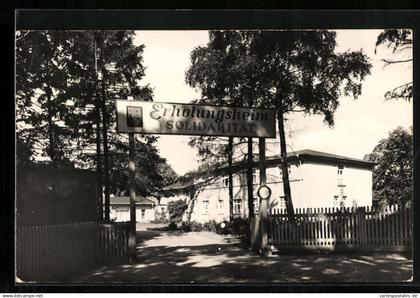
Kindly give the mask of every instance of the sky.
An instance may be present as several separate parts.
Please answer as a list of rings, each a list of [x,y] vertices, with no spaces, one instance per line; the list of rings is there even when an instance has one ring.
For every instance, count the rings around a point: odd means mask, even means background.
[[[384,95],[386,91],[403,84],[412,81],[412,63],[387,65],[380,59],[393,57],[391,51],[383,47],[378,48],[375,55],[375,46],[376,38],[382,30],[337,30],[337,52],[362,49],[369,58],[372,65],[371,73],[364,81],[362,87],[362,95],[356,100],[350,97],[340,97],[340,105],[335,114],[335,125],[332,129],[326,125],[319,116],[306,116],[300,113],[289,114],[286,126],[288,130],[288,150],[295,150],[310,149],[357,158],[363,158],[366,154],[371,153],[373,149],[381,139],[386,138],[389,132],[399,126],[406,128],[412,127],[412,103],[400,100],[384,101]],[[188,86],[185,82],[185,73],[190,65],[190,53],[196,46],[205,46],[208,41],[208,31],[177,31],[136,31],[135,44],[145,44],[143,63],[146,67],[145,76],[140,84],[149,84],[154,90],[154,101],[187,103],[194,99],[200,98],[200,92]],[[181,175],[196,168],[198,164],[195,150],[188,145],[189,136],[175,136],[161,135],[157,146],[162,157],[164,157],[177,173]],[[268,139],[267,143],[273,142],[278,143],[278,139]]]

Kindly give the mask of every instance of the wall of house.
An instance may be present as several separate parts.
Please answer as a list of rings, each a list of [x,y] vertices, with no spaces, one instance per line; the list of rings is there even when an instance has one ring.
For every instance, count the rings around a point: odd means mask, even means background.
[[[305,162],[301,164],[290,165],[289,170],[290,184],[294,208],[301,208],[371,206],[372,202],[372,170],[343,166],[340,179],[338,172],[338,164],[326,164],[311,162]],[[227,176],[216,178],[213,183],[204,188],[197,196],[191,219],[198,222],[206,222],[213,219],[219,222],[229,219],[229,198]],[[279,166],[273,166],[266,169],[267,185],[272,189],[272,194],[269,200],[269,208],[285,208],[283,185],[281,173]],[[246,173],[234,175],[233,186],[235,211],[240,211],[234,215],[246,217],[248,214]],[[259,186],[259,170],[255,169],[254,176],[253,198],[258,199],[257,191]],[[189,202],[188,196],[180,195],[168,198],[164,198],[162,202],[167,202],[179,199],[185,199]],[[342,191],[338,185],[339,183],[343,184]]]
[[[338,164],[332,164],[310,163],[306,162],[302,164],[291,165],[289,169],[289,174],[290,184],[294,208],[338,207],[367,206],[371,206],[372,202],[372,174],[371,170],[358,168],[347,166],[343,167],[340,181],[339,182]],[[227,220],[229,217],[229,203],[228,186],[222,183],[228,177],[221,177],[216,180],[214,185],[210,185],[203,190],[197,197],[197,201],[193,212],[192,219],[201,222],[205,222],[211,219],[218,221]],[[272,189],[272,194],[269,200],[269,208],[285,208],[283,185],[280,168],[276,166],[272,167],[266,169],[267,179],[267,185]],[[234,182],[234,199],[241,200],[241,216],[247,216],[248,212],[247,203],[247,188],[244,173],[243,176],[235,175]],[[257,192],[259,185],[259,172],[257,169],[254,174],[256,177],[254,187],[254,199],[258,198]],[[342,193],[338,183],[345,185]],[[219,209],[219,200],[223,202],[223,208]]]
[[[111,207],[110,216],[110,218],[114,220],[114,218],[116,222],[123,222],[130,221],[130,217],[129,206],[127,205],[115,205]],[[155,209],[149,206],[136,206],[136,221],[138,222],[142,222],[146,223],[151,221],[155,219]]]
[[[372,206],[372,174],[371,170],[348,166],[344,166],[341,170],[342,174],[338,174],[338,164],[326,164],[305,162],[299,165],[291,165],[289,175],[294,208],[342,207],[363,206]],[[280,208],[285,208],[284,198],[283,186],[281,180],[281,175],[274,179],[274,175],[267,178],[268,184],[272,190],[272,194],[269,207]],[[275,169],[276,168],[267,169],[267,175]]]

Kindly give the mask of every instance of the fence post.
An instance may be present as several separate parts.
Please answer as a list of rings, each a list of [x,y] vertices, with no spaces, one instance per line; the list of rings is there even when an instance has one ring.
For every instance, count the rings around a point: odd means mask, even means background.
[[[366,211],[365,207],[361,207],[363,208],[359,208],[359,221],[360,229],[359,227],[360,239],[360,245],[364,246],[365,245],[367,244],[367,234],[366,215]]]

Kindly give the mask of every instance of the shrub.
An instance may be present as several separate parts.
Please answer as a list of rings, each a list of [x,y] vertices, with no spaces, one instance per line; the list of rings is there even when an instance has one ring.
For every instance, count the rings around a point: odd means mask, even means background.
[[[203,224],[203,229],[204,231],[215,232],[217,231],[217,225],[218,225],[215,220],[211,220]]]
[[[201,223],[193,221],[192,223],[191,221],[191,231],[198,232],[204,231],[203,230],[203,225]]]
[[[177,223],[173,221],[171,221],[168,226],[169,230],[177,230]]]
[[[158,211],[155,215],[155,219],[151,221],[151,223],[158,224],[167,224],[169,222],[168,220],[165,212],[162,212],[158,213]]]
[[[230,230],[232,234],[241,235],[245,235],[249,234],[249,221],[248,219],[240,218],[236,218],[230,223],[230,227],[229,230]]]
[[[221,223],[217,224],[216,229],[216,233],[223,235],[229,234],[231,233],[230,224],[228,221],[224,221]]]
[[[169,214],[169,218],[171,222],[175,222],[177,223],[181,221],[184,214],[188,207],[188,205],[185,200],[180,199],[180,200],[169,202],[167,208]]]
[[[186,232],[190,232],[192,230],[191,223],[186,222],[182,222],[181,229],[182,231]]]

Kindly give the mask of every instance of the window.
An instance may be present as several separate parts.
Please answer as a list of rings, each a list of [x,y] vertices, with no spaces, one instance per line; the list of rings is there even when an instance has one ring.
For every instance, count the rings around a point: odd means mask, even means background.
[[[344,167],[343,165],[339,165],[337,171],[337,183],[339,187],[343,187],[344,186],[343,181],[343,173]]]
[[[253,201],[253,205],[255,214],[257,214],[259,210],[259,200],[258,198],[254,198]]]
[[[283,208],[282,209],[286,208],[285,196],[280,196],[279,199],[279,208]]]
[[[203,205],[203,214],[208,214],[209,212],[209,202],[208,200],[204,200],[202,201]]]
[[[223,199],[219,199],[217,205],[217,209],[219,214],[222,214],[223,213],[224,203]]]
[[[141,219],[144,220],[145,218],[145,212],[146,210],[145,209],[141,209]]]
[[[241,214],[242,212],[242,200],[238,199],[234,199],[233,212],[236,214]]]
[[[121,213],[122,214],[127,213],[130,211],[126,209],[116,209],[116,211],[115,209],[116,213]]]
[[[257,180],[258,178],[257,174],[255,170],[254,169],[252,174],[253,180],[253,184],[257,184]]]
[[[229,185],[229,178],[227,177],[222,179],[224,180],[222,182],[225,187],[228,187]]]

